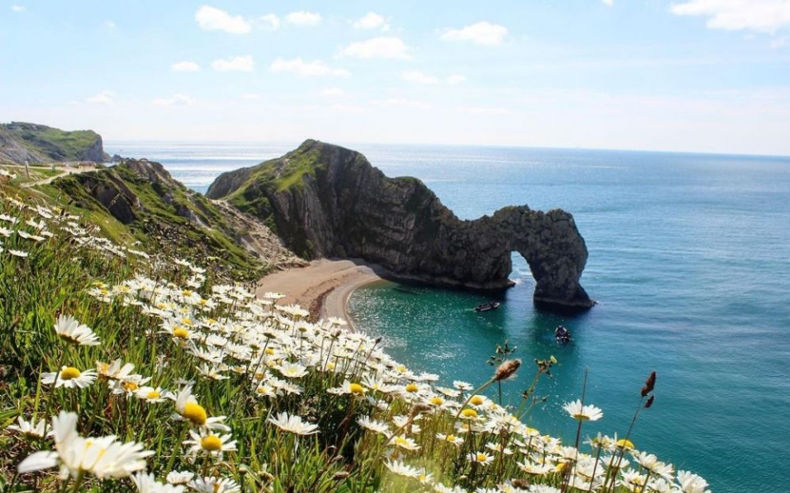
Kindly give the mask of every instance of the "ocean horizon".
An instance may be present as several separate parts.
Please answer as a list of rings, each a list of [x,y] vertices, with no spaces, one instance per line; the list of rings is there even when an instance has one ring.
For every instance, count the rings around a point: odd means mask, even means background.
[[[445,384],[461,378],[477,385],[488,379],[492,370],[485,362],[496,346],[508,340],[524,363],[517,380],[504,383],[506,400],[514,404],[534,372],[533,358],[557,357],[554,378],[541,383],[537,393],[548,398],[529,414],[530,425],[570,440],[576,428],[560,408],[564,402],[578,398],[585,369],[589,372],[587,399],[604,410],[604,419],[585,428],[585,436],[599,431],[624,435],[645,378],[653,369],[658,372],[655,405],[641,415],[632,437],[635,444],[682,468],[704,475],[715,492],[781,491],[785,483],[775,473],[783,469],[783,449],[776,437],[790,436],[790,426],[783,417],[790,403],[788,327],[790,316],[785,286],[790,285],[790,260],[785,253],[790,237],[790,189],[790,158],[696,153],[465,146],[389,145],[354,146],[388,176],[417,176],[462,220],[490,214],[502,206],[526,204],[535,209],[561,208],[573,214],[590,254],[581,282],[598,305],[588,312],[571,318],[537,310],[530,300],[534,284],[526,261],[514,253],[511,277],[517,284],[501,295],[502,308],[486,314],[475,313],[473,307],[491,297],[475,293],[381,282],[355,291],[349,303],[351,315],[360,330],[382,336],[387,351],[412,369],[437,373]],[[108,141],[107,152],[161,161],[177,180],[202,193],[218,174],[281,155],[294,147],[283,144],[234,144],[136,143]],[[552,334],[558,323],[570,328],[574,339],[568,346],[557,346]]]

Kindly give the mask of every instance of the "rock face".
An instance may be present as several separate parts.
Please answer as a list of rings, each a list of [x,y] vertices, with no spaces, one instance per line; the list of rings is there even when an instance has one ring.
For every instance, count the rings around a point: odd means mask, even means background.
[[[19,122],[13,122],[8,124],[0,124],[0,162],[8,162],[20,164],[27,162],[33,163],[44,162],[80,161],[103,162],[107,157],[103,150],[102,137],[91,130],[65,131],[39,124]]]
[[[566,309],[586,309],[595,304],[578,282],[588,257],[586,247],[571,215],[561,210],[534,211],[525,206],[503,208],[491,215],[468,221],[458,219],[421,181],[414,178],[388,178],[357,152],[308,139],[295,151],[257,166],[222,174],[209,188],[207,195],[212,198],[222,197],[241,210],[258,217],[278,233],[288,247],[306,258],[326,257],[359,258],[385,266],[394,278],[417,281],[435,285],[481,289],[502,289],[510,286],[511,252],[518,251],[527,261],[536,280],[534,301],[541,306]]]

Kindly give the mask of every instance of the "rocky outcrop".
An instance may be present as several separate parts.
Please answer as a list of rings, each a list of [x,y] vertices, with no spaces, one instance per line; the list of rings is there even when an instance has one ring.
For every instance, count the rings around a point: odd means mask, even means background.
[[[228,264],[253,279],[262,270],[305,263],[284,246],[277,236],[258,220],[188,189],[173,178],[161,164],[143,159],[128,159],[113,167],[63,177],[54,181],[53,185],[65,193],[80,210],[90,210],[107,213],[126,227],[137,238],[141,238],[159,251],[178,252],[189,252],[191,257],[197,256],[206,264]]]
[[[223,197],[236,207],[258,217],[275,230],[291,249],[307,258],[326,257],[359,258],[382,265],[393,277],[437,285],[481,289],[502,289],[510,285],[511,251],[517,251],[526,259],[536,280],[534,299],[538,305],[567,309],[586,309],[594,304],[578,282],[588,257],[586,247],[570,214],[561,210],[534,211],[525,206],[503,208],[492,215],[469,221],[459,219],[420,181],[414,178],[388,178],[357,152],[309,139],[293,152],[257,166],[221,175],[209,189],[208,197]]]
[[[21,164],[28,162],[32,163],[47,162],[74,162],[78,161],[103,162],[108,158],[103,149],[102,139],[100,135],[90,130],[66,131],[38,124],[19,122],[13,122],[8,124],[0,124],[0,162],[7,162]]]

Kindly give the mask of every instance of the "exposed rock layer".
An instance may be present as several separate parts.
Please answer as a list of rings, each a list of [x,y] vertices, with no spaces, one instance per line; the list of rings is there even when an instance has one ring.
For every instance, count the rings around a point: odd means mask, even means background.
[[[528,262],[536,281],[534,296],[536,303],[557,308],[586,309],[594,304],[578,282],[587,259],[586,246],[570,214],[561,210],[534,211],[525,206],[507,207],[475,220],[460,220],[420,181],[414,178],[388,178],[357,152],[309,139],[289,154],[256,166],[223,174],[209,188],[207,195],[212,198],[223,197],[240,209],[256,216],[272,227],[292,250],[308,258],[326,257],[359,258],[382,265],[395,277],[437,285],[481,289],[501,289],[510,285],[511,251],[518,251]]]

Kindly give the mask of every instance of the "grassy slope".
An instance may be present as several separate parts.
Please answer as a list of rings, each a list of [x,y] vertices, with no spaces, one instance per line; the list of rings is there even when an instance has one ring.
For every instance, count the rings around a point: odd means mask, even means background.
[[[66,131],[41,125],[22,123],[13,123],[2,126],[8,135],[12,135],[22,142],[23,146],[30,150],[55,161],[76,161],[84,159],[85,150],[95,145],[100,138],[98,134],[90,130]]]
[[[154,454],[145,460],[145,468],[161,480],[174,469],[241,482],[246,492],[431,492],[434,484],[462,484],[466,492],[511,481],[559,486],[572,456],[549,437],[504,418],[498,418],[499,427],[468,432],[472,422],[482,426],[503,412],[489,401],[477,404],[474,420],[458,420],[456,409],[470,409],[467,394],[452,399],[437,392],[426,377],[415,375],[377,349],[378,340],[338,330],[330,324],[305,324],[297,311],[272,313],[264,302],[253,303],[245,290],[229,286],[216,291],[210,277],[200,288],[182,288],[192,273],[165,255],[149,260],[128,255],[124,260],[105,251],[78,245],[91,234],[73,231],[73,220],[52,209],[49,219],[7,199],[17,191],[4,186],[0,190],[0,213],[19,220],[15,225],[3,220],[1,226],[38,233],[26,220],[43,221],[53,237],[36,243],[13,232],[3,239],[4,252],[0,252],[0,450],[0,491],[133,491],[129,478],[100,480],[88,473],[82,480],[58,480],[55,471],[15,475],[15,466],[33,451],[53,449],[49,440],[31,439],[6,429],[18,416],[47,420],[62,410],[77,412],[79,434],[92,437],[113,434],[123,441],[137,441]],[[129,376],[120,385],[102,378],[80,390],[39,385],[41,373],[69,366],[85,371],[100,362],[118,359],[135,365],[134,372],[153,379],[146,384],[177,393],[185,380],[193,381],[198,404],[211,416],[223,416],[236,449],[217,457],[201,452],[192,457],[183,441],[198,430],[196,424],[171,418],[177,410],[170,400],[148,403],[136,394],[137,380]],[[78,346],[58,337],[52,328],[59,313],[72,315],[95,331],[101,342],[99,346]],[[318,426],[316,435],[296,436],[282,430],[267,420],[284,411]],[[357,394],[332,395],[327,389],[341,387],[345,381],[365,383]],[[408,478],[390,471],[394,460],[408,463],[421,477]],[[357,420],[365,415],[381,422],[387,436],[362,428]],[[306,374],[289,379],[282,374],[285,362],[306,364]],[[277,381],[298,385],[300,392],[282,390],[268,398],[258,389],[271,390]],[[539,475],[527,473],[518,465],[523,461],[536,469],[545,461],[548,471]],[[470,461],[468,454],[481,452],[492,458],[486,465]],[[437,432],[463,438],[458,446],[436,437]],[[486,444],[508,446],[513,456],[493,451]],[[513,383],[503,382],[504,392],[517,392]],[[11,256],[10,249],[23,250],[28,257]],[[224,379],[206,377],[207,370],[221,374]],[[203,257],[188,258],[194,264],[202,264]],[[408,451],[408,440],[420,449]],[[502,491],[519,492],[512,485]],[[143,275],[148,281],[131,281]]]

